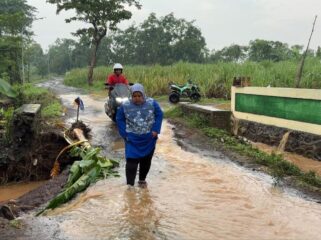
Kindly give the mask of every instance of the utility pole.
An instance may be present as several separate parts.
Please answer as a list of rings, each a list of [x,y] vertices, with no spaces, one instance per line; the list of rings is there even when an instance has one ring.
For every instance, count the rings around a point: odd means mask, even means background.
[[[48,49],[47,58],[48,58],[47,62],[48,74],[48,78],[50,78],[50,48]]]
[[[295,87],[298,88],[300,87],[301,77],[302,79],[302,74],[304,66],[306,55],[307,57],[307,51],[308,53],[310,43],[314,30],[317,18],[317,15],[316,15],[314,20],[312,29],[308,43],[305,52],[304,52],[298,68],[296,76],[296,83]]]

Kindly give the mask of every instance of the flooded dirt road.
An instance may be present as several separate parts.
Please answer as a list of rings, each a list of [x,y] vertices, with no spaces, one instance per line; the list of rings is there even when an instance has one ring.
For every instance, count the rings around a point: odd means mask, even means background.
[[[283,190],[273,186],[273,178],[236,165],[219,152],[186,151],[177,145],[171,125],[164,121],[156,152],[148,179],[148,189],[128,189],[125,184],[124,167],[124,159],[119,169],[121,177],[103,180],[98,182],[64,206],[49,212],[44,216],[37,218],[27,215],[23,217],[31,226],[25,232],[24,239],[89,239],[222,239],[321,239],[321,205],[302,197],[292,190]],[[80,95],[85,105],[85,112],[81,113],[80,118],[92,128],[93,139],[92,144],[103,148],[106,155],[110,157],[123,159],[123,144],[117,133],[116,127],[107,117],[103,111],[104,99],[95,99],[86,95]],[[71,107],[74,99],[78,96],[73,89],[64,87],[57,81],[50,83],[50,87],[58,92],[64,103],[67,107]],[[72,122],[75,118],[75,112],[69,110],[67,122]]]

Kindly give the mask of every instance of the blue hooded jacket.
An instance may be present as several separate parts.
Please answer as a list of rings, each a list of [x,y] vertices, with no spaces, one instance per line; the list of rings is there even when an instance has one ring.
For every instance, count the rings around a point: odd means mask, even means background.
[[[150,98],[146,98],[143,86],[140,84],[134,84],[131,88],[131,93],[137,92],[137,91],[142,93],[144,98],[143,104],[139,105],[134,104],[131,100],[125,102],[119,107],[117,111],[116,120],[119,132],[125,141],[125,154],[126,158],[139,158],[144,157],[151,153],[154,149],[156,144],[157,138],[153,137],[152,132],[154,131],[160,133],[162,122],[163,117],[163,113],[158,103],[154,99]]]

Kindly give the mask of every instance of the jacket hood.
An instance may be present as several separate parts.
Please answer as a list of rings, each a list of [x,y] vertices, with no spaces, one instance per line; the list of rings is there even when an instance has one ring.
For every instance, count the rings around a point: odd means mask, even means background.
[[[145,93],[143,85],[142,85],[138,83],[134,84],[133,87],[132,85],[130,89],[131,91],[131,96],[134,92],[138,92],[142,93],[142,94],[145,100],[146,98]]]

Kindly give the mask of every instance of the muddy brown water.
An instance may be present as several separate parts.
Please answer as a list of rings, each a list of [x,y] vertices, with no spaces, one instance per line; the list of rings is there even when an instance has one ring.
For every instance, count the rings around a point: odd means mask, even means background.
[[[171,125],[165,121],[159,140],[148,179],[149,185],[147,189],[129,188],[125,185],[124,166],[123,159],[119,171],[122,177],[103,180],[90,187],[70,202],[36,219],[30,215],[23,216],[26,220],[31,222],[35,227],[26,230],[25,239],[32,239],[36,236],[45,236],[44,239],[174,239],[321,239],[321,205],[302,197],[294,191],[281,189],[274,186],[272,177],[263,174],[257,173],[237,165],[224,157],[212,158],[202,152],[187,152],[177,145]],[[103,111],[104,100],[95,100],[86,95],[82,95],[85,105],[85,112],[81,114],[81,119],[87,123],[93,130],[93,144],[103,147],[105,154],[111,157],[123,158],[123,147],[114,124],[105,115]],[[72,100],[79,95],[72,93],[60,92],[60,96],[67,107],[72,106]],[[74,112],[70,111],[67,122],[74,120]],[[59,82],[55,82],[59,94]]]
[[[286,160],[293,163],[299,167],[301,169],[306,172],[313,171],[319,175],[320,177],[321,175],[321,162],[311,159],[305,157],[297,154],[284,151],[284,148],[277,147],[264,144],[265,143],[252,143],[253,147],[254,146],[262,151],[269,153],[269,154],[274,153],[282,154],[285,160]]]
[[[0,186],[0,204],[3,202],[13,199],[15,199],[37,188],[47,182],[45,181],[40,181],[36,182],[20,183],[11,184]]]

